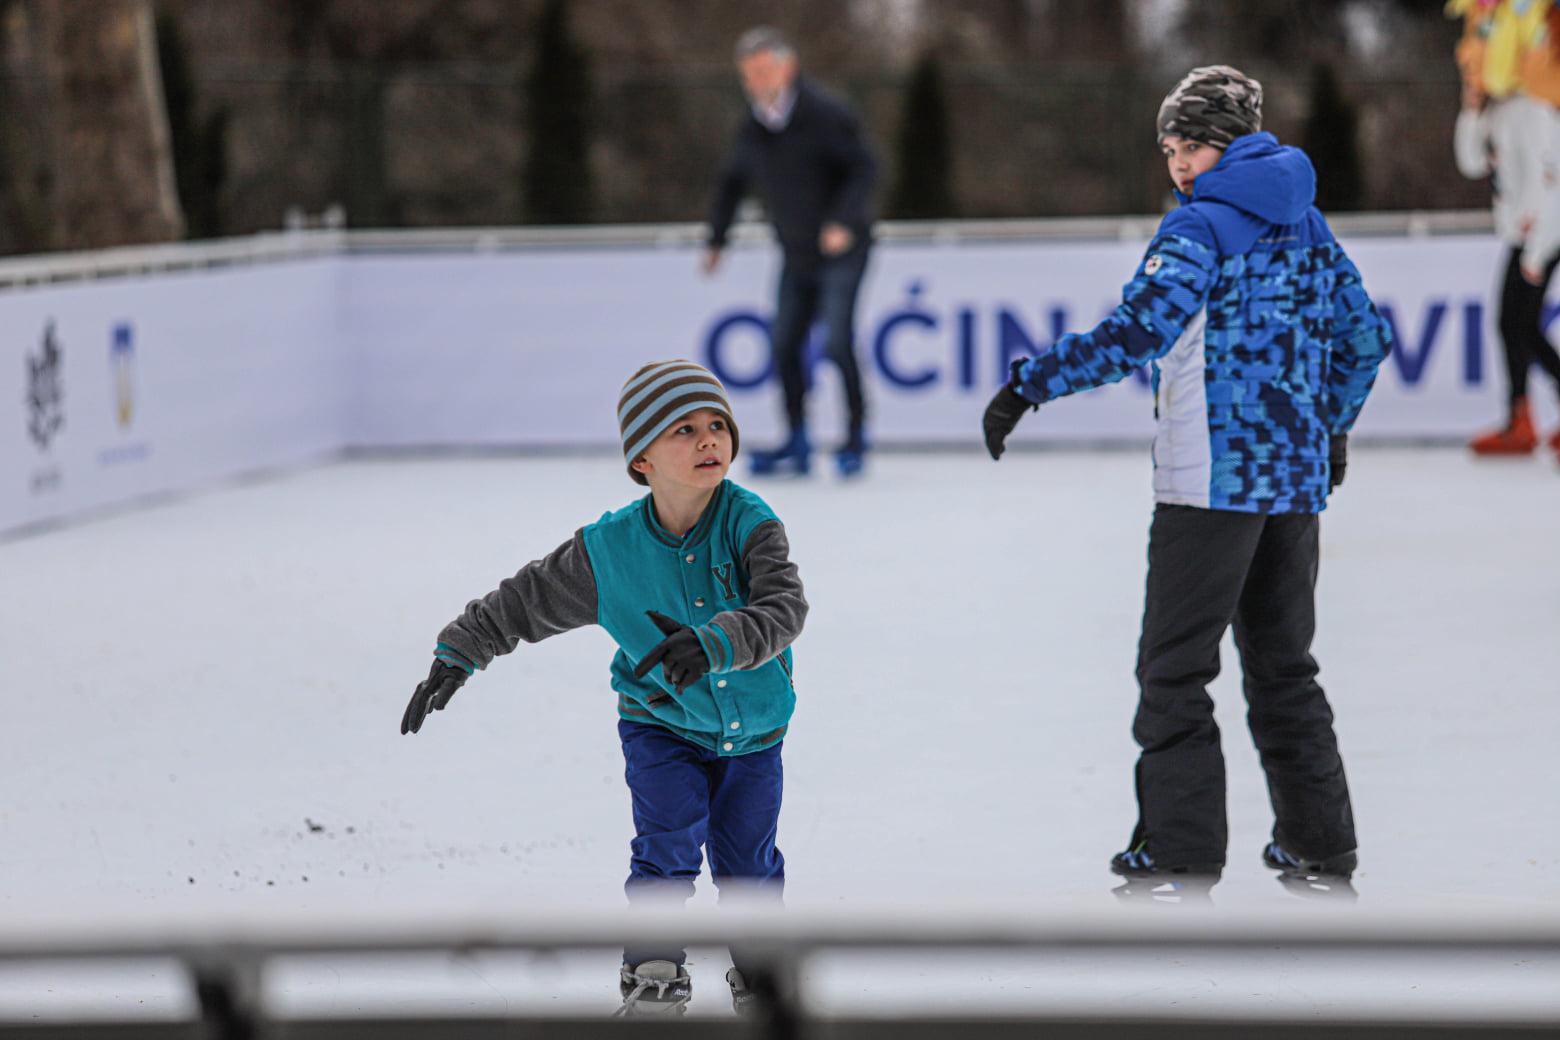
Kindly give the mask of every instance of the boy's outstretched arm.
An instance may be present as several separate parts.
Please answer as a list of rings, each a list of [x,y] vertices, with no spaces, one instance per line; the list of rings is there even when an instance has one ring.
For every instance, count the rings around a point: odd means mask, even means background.
[[[441,710],[468,676],[485,667],[494,657],[511,652],[521,641],[533,643],[559,633],[597,622],[597,589],[582,530],[548,556],[532,562],[481,599],[471,601],[461,616],[444,627],[437,639],[434,666],[427,680],[419,684],[403,717],[401,733],[417,733],[427,712]]]
[[[1365,290],[1358,270],[1339,245],[1334,268],[1336,276],[1332,309],[1333,329],[1326,388],[1328,430],[1334,436],[1347,434],[1354,424],[1376,378],[1380,366],[1388,355],[1392,341],[1391,329]]]
[[[1026,410],[1051,400],[1119,380],[1172,349],[1208,297],[1217,268],[1215,239],[1204,218],[1180,209],[1165,218],[1131,281],[1124,287],[1122,303],[1089,333],[1063,335],[1049,351],[1013,365],[1009,380],[990,403],[983,417],[983,434],[993,460],[1002,456],[1006,439]]]
[[[1134,277],[1124,286],[1122,303],[1091,331],[1063,335],[1050,350],[1024,362],[1015,374],[1014,390],[1034,405],[1117,381],[1169,352],[1206,301],[1218,267],[1213,235],[1204,218],[1180,209],[1165,217]]]
[[[722,612],[694,630],[709,659],[711,673],[754,668],[776,656],[800,635],[809,608],[796,564],[789,559],[789,544],[783,525],[772,520],[760,525],[749,537],[743,553],[743,563],[749,575],[748,603],[740,608]]]

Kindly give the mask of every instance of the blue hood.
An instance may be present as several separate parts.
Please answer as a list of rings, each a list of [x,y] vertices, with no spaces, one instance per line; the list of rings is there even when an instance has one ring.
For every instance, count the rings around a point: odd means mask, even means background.
[[[1197,178],[1191,198],[1176,193],[1182,202],[1210,200],[1227,204],[1272,224],[1286,225],[1299,222],[1314,201],[1316,182],[1314,167],[1304,152],[1297,148],[1281,145],[1271,133],[1262,132],[1240,136],[1226,150],[1215,167]]]

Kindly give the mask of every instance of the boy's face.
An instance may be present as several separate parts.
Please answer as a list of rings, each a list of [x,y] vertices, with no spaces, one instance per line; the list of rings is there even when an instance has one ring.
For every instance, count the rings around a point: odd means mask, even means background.
[[[1214,167],[1222,156],[1222,149],[1212,145],[1171,135],[1161,139],[1161,149],[1166,158],[1170,178],[1180,192],[1185,195],[1191,195],[1196,178]]]
[[[704,489],[714,488],[724,480],[732,460],[732,442],[729,424],[722,414],[712,409],[700,409],[680,418],[652,442],[632,465],[635,470],[645,475],[652,486]]]

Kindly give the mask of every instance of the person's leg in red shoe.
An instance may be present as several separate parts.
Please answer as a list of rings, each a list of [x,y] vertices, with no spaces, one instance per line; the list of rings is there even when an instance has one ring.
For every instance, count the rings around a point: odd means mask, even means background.
[[[1527,400],[1528,370],[1533,361],[1533,336],[1528,327],[1530,321],[1539,339],[1543,339],[1538,323],[1542,308],[1543,290],[1528,283],[1521,273],[1521,246],[1511,247],[1502,290],[1499,325],[1507,369],[1510,406],[1507,424],[1502,428],[1479,435],[1470,442],[1470,448],[1478,455],[1530,454],[1538,445]],[[1538,302],[1536,311],[1531,303],[1535,294]]]
[[[1545,297],[1556,270],[1560,265],[1560,255],[1550,261],[1543,270],[1540,284],[1524,283],[1521,320],[1529,338],[1527,353],[1555,383],[1556,389],[1560,392],[1560,355],[1547,337],[1545,327]],[[1547,439],[1547,445],[1560,460],[1560,427]]]

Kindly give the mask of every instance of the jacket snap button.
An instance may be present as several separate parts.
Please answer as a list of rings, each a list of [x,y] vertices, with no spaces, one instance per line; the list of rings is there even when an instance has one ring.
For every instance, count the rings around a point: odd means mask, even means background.
[[[730,752],[733,748],[733,743],[728,741],[723,744],[723,749]]]
[[[689,554],[685,557],[686,563],[693,563],[695,559],[694,554]]]
[[[719,679],[716,684],[718,688],[725,688],[727,685],[727,680]]]
[[[705,605],[705,600],[702,598],[696,598],[694,601],[694,606],[701,607]]]
[[[741,722],[737,721],[733,721],[730,725],[731,730],[736,730],[740,729]]]

